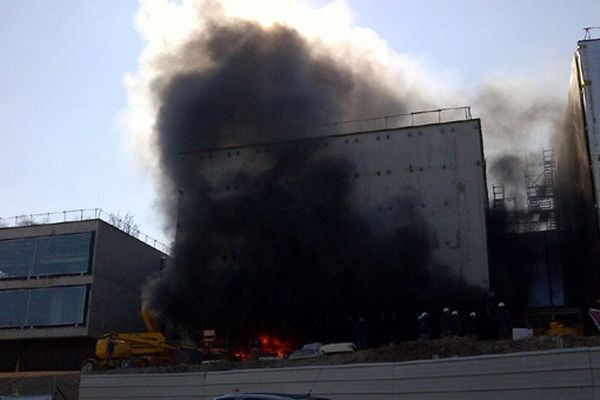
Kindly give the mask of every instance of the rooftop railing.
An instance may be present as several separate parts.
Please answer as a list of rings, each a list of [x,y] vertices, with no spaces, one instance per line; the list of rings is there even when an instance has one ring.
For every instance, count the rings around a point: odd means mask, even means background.
[[[227,143],[214,148],[197,148],[179,152],[178,155],[189,155],[200,154],[216,150],[254,146],[261,144],[277,143],[313,138],[348,135],[375,131],[413,127],[432,124],[446,123],[457,121],[472,120],[471,106],[459,106],[418,111],[402,114],[397,114],[370,118],[341,121],[322,124],[301,126],[292,124],[287,127],[292,133],[288,136],[284,135],[279,139],[275,136],[263,135],[260,129],[255,132],[236,132],[228,134],[220,134],[219,143]]]
[[[398,114],[366,119],[361,119],[337,122],[320,125],[317,128],[320,133],[332,135],[344,134],[378,130],[404,128],[413,126],[431,124],[461,120],[472,120],[471,109],[470,105],[469,106],[454,107],[425,110],[402,114]]]
[[[100,219],[127,234],[134,237],[143,242],[166,254],[170,254],[170,247],[140,231],[138,225],[133,222],[132,218],[128,216],[122,217],[117,214],[108,213],[100,208],[92,209],[80,209],[34,214],[23,214],[11,217],[0,217],[0,228],[31,226],[67,222],[74,222],[97,219]]]

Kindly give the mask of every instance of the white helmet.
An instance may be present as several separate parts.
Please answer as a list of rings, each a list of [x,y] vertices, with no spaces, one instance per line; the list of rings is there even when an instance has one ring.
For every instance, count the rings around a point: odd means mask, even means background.
[[[498,305],[498,307],[505,307],[505,306],[504,302],[499,302]]]
[[[470,315],[470,317],[475,317],[478,315],[474,312],[472,312],[468,315]]]
[[[453,310],[451,314],[454,315],[458,315],[458,312],[455,310]]]
[[[445,313],[450,311],[448,307],[444,307],[443,310],[444,314]]]

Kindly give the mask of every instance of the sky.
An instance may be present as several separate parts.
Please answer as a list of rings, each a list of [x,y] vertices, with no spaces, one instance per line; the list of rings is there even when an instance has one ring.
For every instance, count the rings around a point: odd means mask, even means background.
[[[131,0],[2,0],[0,4],[0,94],[0,144],[2,159],[0,166],[0,217],[78,209],[98,208],[123,215],[132,214],[143,232],[166,243],[172,239],[165,233],[157,202],[157,186],[132,148],[130,134],[121,122],[129,104],[125,77],[138,71],[141,56],[146,44],[135,18],[140,4]],[[494,76],[517,77],[566,100],[572,57],[578,40],[584,39],[583,27],[600,25],[600,1],[564,0],[445,1],[441,0],[345,0],[345,4],[351,11],[353,26],[371,29],[397,53],[419,60],[418,64],[449,85],[469,89]],[[313,0],[308,2],[312,7],[322,7],[330,2]],[[441,106],[460,106],[468,104],[445,104]],[[600,31],[594,31],[594,37],[600,37]]]

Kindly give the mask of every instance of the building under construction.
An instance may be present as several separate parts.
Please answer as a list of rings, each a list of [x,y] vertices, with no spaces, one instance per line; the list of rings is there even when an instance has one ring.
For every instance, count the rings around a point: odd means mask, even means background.
[[[201,286],[189,296],[207,295],[206,309],[194,309],[193,315],[207,316],[197,325],[233,332],[245,326],[276,332],[302,340],[351,340],[352,327],[361,315],[381,327],[377,332],[378,341],[391,341],[414,336],[413,315],[417,310],[442,308],[444,302],[467,302],[460,288],[470,288],[484,294],[489,288],[486,222],[487,194],[480,120],[471,118],[469,107],[399,115],[314,127],[298,137],[278,142],[257,142],[184,153],[180,160],[189,175],[197,177],[192,183],[201,187],[180,187],[176,259],[181,265],[189,260],[206,260],[206,271],[185,281],[199,281]],[[190,210],[202,218],[188,218]],[[205,303],[201,300],[192,302],[191,307]],[[242,337],[258,333],[244,332]]]
[[[98,209],[29,216],[19,216],[1,221],[7,225],[0,230],[0,353],[0,371],[79,370],[82,361],[93,355],[96,340],[107,332],[118,331],[139,331],[144,329],[140,315],[141,303],[141,287],[148,276],[159,271],[166,254],[160,249],[137,238],[140,234],[128,228],[126,233],[122,224],[119,228]]]
[[[567,114],[563,131],[559,140],[557,152],[556,207],[557,226],[560,240],[560,256],[565,282],[565,293],[567,301],[586,310],[600,294],[598,287],[600,280],[600,271],[597,263],[600,258],[598,219],[598,205],[600,190],[600,149],[599,145],[600,129],[597,120],[600,115],[600,47],[600,39],[593,40],[588,37],[578,43],[573,62]]]
[[[567,113],[563,125],[559,128],[554,141],[555,148],[542,150],[537,157],[528,157],[522,165],[527,206],[523,208],[515,207],[514,198],[507,195],[502,185],[492,185],[490,219],[490,268],[492,287],[502,293],[513,293],[512,303],[518,307],[537,310],[549,319],[563,312],[572,315],[578,314],[583,321],[590,322],[584,315],[588,307],[597,305],[595,300],[600,294],[597,288],[600,277],[597,261],[600,255],[598,229],[598,204],[600,167],[599,128],[596,121],[599,112],[600,92],[594,83],[600,80],[600,39],[593,40],[588,37],[579,42],[573,63]]]

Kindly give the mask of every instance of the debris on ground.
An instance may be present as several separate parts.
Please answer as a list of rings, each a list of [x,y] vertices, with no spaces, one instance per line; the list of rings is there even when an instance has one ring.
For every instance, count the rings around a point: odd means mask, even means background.
[[[325,365],[336,365],[381,362],[398,362],[472,356],[548,350],[565,348],[592,347],[600,346],[600,336],[538,336],[517,340],[477,340],[466,337],[453,337],[429,340],[409,341],[397,344],[390,344],[374,349],[361,350],[351,353],[344,353],[325,355],[318,357],[293,360],[289,359],[240,361],[231,361],[225,360],[195,365],[182,365],[163,367],[150,367],[141,369],[105,371],[105,373],[199,372],[223,370],[259,368],[274,368]]]

